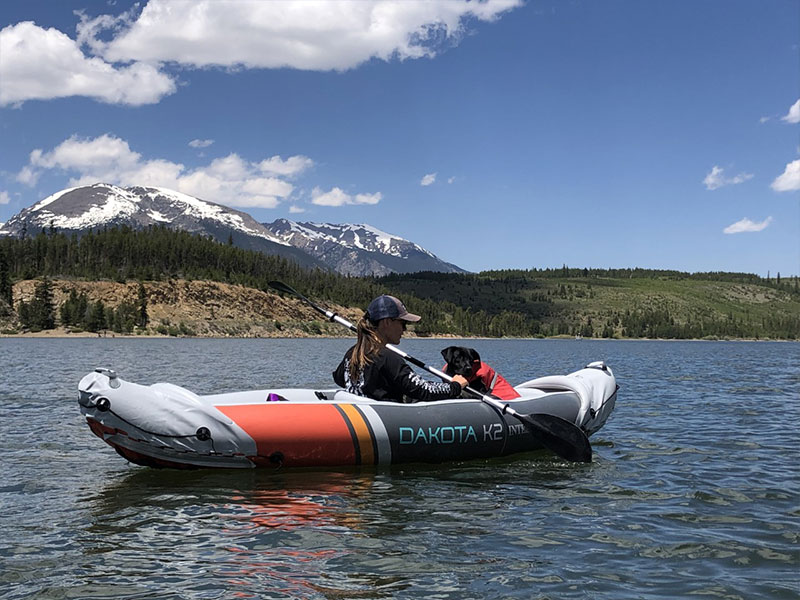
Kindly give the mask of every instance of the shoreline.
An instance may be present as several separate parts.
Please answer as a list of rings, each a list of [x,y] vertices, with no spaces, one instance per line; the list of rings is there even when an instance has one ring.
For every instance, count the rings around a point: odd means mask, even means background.
[[[270,339],[355,339],[355,335],[310,335],[230,336],[191,336],[181,335],[177,336],[156,333],[152,334],[125,334],[108,331],[97,333],[84,331],[78,332],[70,332],[61,327],[51,330],[10,334],[0,333],[0,339],[199,339],[218,340],[229,339],[233,340]],[[571,336],[531,337],[507,337],[497,338],[476,336],[440,335],[420,336],[406,333],[403,339],[408,340],[440,339],[445,340],[518,340],[537,341],[560,340],[572,340],[577,342],[618,341],[631,342],[648,341],[671,342],[775,342],[796,343],[800,340],[778,339],[730,338],[707,339],[703,338],[678,339],[670,338],[584,338],[576,339]]]

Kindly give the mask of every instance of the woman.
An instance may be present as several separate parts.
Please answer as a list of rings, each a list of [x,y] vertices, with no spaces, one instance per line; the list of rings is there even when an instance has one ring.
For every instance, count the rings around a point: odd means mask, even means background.
[[[393,296],[383,295],[374,299],[357,325],[357,343],[347,351],[342,361],[333,374],[334,381],[349,392],[379,400],[403,402],[428,401],[459,397],[463,387],[467,386],[467,381],[462,375],[455,375],[452,382],[429,382],[418,376],[400,356],[386,348],[386,344],[398,344],[408,322],[418,322],[421,317],[408,312],[402,302]]]

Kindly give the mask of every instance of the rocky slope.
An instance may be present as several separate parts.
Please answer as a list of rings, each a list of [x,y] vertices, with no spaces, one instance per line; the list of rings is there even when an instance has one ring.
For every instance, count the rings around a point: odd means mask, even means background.
[[[144,282],[148,303],[147,309],[150,320],[146,334],[164,333],[171,327],[173,332],[183,323],[183,330],[199,337],[302,337],[325,335],[336,337],[348,336],[349,332],[340,325],[326,321],[323,316],[298,300],[241,286],[208,281],[174,281]],[[97,282],[54,280],[54,306],[60,306],[67,298],[72,290],[86,294],[90,302],[102,301],[106,307],[115,308],[123,302],[136,303],[139,283]],[[25,280],[14,284],[13,293],[15,307],[22,300],[28,302],[33,299],[36,280]],[[358,319],[362,311],[333,305],[329,307],[352,322]],[[11,331],[15,325],[10,319],[0,325],[0,330]],[[58,333],[69,333],[61,328]]]

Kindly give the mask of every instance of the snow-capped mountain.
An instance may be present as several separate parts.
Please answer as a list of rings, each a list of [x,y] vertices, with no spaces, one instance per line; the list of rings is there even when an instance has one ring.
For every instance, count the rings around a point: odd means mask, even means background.
[[[118,225],[126,225],[136,229],[142,229],[152,225],[163,225],[170,228],[213,237],[219,241],[226,242],[231,238],[235,246],[288,257],[306,266],[322,266],[320,262],[272,234],[248,214],[171,190],[155,187],[133,187],[123,188],[107,184],[100,183],[92,185],[65,189],[54,194],[15,215],[0,228],[0,235],[32,235],[51,228],[64,232],[77,232]]]
[[[425,271],[450,272],[467,272],[455,265],[443,261],[424,248],[399,236],[384,232],[365,224],[336,224],[303,222],[299,223],[284,219],[279,219],[271,223],[262,224],[275,236],[310,254],[342,274],[358,276]]]
[[[92,185],[64,189],[23,210],[0,226],[0,236],[34,236],[44,229],[70,233],[123,225],[138,229],[159,225],[213,238],[224,243],[232,240],[235,246],[290,258],[307,267],[316,267],[356,276],[425,271],[466,272],[460,268],[442,260],[417,244],[366,225],[301,223],[280,219],[271,223],[261,224],[247,214],[179,192],[159,187],[120,187],[108,184],[99,183]]]

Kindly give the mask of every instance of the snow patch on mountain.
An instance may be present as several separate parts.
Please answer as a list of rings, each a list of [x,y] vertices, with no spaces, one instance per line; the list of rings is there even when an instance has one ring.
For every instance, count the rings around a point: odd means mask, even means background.
[[[287,246],[291,245],[276,236],[270,234],[261,227],[248,226],[241,215],[223,206],[204,201],[189,195],[169,189],[157,187],[133,189],[144,189],[143,197],[148,198],[154,202],[166,200],[170,205],[185,215],[192,216],[198,219],[205,219],[215,221],[250,235],[263,238]],[[157,221],[162,220],[168,222],[169,218],[156,211],[157,217],[150,217]]]
[[[160,222],[168,223],[169,219],[156,210],[152,210],[147,213],[149,217],[155,221]]]
[[[378,252],[403,258],[409,247],[435,258],[433,254],[424,248],[397,235],[388,233],[367,224],[299,223],[281,219],[289,226],[289,232],[282,235],[283,239],[288,239],[298,234],[310,240],[322,241],[338,243],[347,247],[356,248],[370,252]]]
[[[44,207],[49,206],[75,188],[64,193],[60,192],[51,196],[33,207],[32,211],[38,212],[34,221],[43,226],[52,226],[59,229],[75,230],[95,227],[111,222],[116,219],[127,218],[135,214],[138,209],[138,197],[124,189],[113,186],[108,186],[109,192],[104,203],[94,204],[81,214],[74,216],[69,216],[52,212]]]

